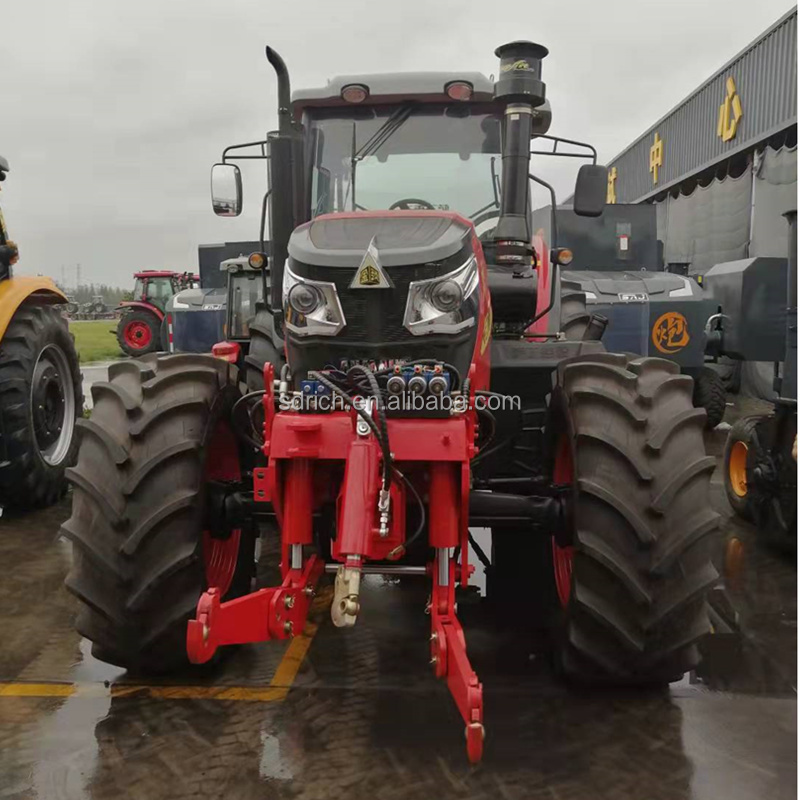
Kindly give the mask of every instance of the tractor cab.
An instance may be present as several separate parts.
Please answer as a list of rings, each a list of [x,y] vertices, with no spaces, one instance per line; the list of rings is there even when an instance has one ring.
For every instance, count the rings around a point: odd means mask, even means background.
[[[296,373],[362,358],[365,349],[400,359],[453,356],[458,369],[467,370],[480,343],[501,330],[523,331],[551,310],[559,282],[539,279],[555,255],[534,232],[528,167],[532,142],[547,135],[552,115],[539,74],[546,48],[522,44],[527,61],[513,48],[502,56],[508,70],[497,83],[479,73],[438,72],[334,77],[325,87],[299,91],[280,99],[282,128],[257,145],[269,163],[271,201],[262,205],[262,236],[269,208],[272,256],[264,272],[272,278],[259,327],[268,330],[278,359],[283,348]],[[241,212],[241,177],[235,159],[259,157],[238,152],[252,144],[230,146],[212,170],[212,203],[217,215],[234,216]],[[606,173],[604,167],[586,165],[576,188],[576,213],[597,216],[604,206]],[[392,286],[402,295],[374,290]],[[478,285],[486,296],[479,302]]]
[[[260,254],[249,257],[242,256],[221,261],[220,268],[227,276],[227,310],[225,328],[227,340],[234,342],[247,342],[250,337],[250,326],[264,297],[264,284],[262,280],[263,264],[259,258]]]
[[[182,288],[189,288],[181,285],[181,274],[170,271],[147,270],[136,273],[132,300],[148,303],[158,308],[163,312],[169,299]]]

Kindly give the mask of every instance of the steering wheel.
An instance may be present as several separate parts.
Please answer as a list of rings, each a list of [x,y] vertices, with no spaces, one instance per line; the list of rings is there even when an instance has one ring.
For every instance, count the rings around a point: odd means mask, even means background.
[[[431,210],[435,210],[435,207],[427,201],[417,198],[404,198],[395,202],[390,206],[389,210],[394,210],[398,209],[405,210],[417,210],[410,207],[413,204],[417,206],[421,206],[425,209]]]

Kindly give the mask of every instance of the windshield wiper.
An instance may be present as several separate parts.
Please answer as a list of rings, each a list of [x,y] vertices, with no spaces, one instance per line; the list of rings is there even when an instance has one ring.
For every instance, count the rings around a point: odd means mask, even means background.
[[[355,198],[355,180],[356,164],[360,161],[375,153],[407,120],[416,106],[416,103],[407,103],[397,108],[369,139],[357,150],[356,145],[356,122],[353,123],[353,132],[350,164],[351,168],[351,178],[348,194],[352,193],[353,211],[356,207]],[[344,202],[346,207],[347,195]]]
[[[469,219],[473,219],[493,208],[500,208],[500,187],[495,165],[496,161],[496,157],[492,156],[490,163],[490,168],[494,200],[488,204],[469,215]]]

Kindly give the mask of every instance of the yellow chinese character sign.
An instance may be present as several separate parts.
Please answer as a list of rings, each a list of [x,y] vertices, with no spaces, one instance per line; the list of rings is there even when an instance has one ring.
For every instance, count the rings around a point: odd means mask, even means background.
[[[663,141],[659,136],[658,132],[655,132],[654,142],[650,150],[649,170],[653,175],[653,180],[654,184],[658,182],[658,169],[663,166],[664,152]]]
[[[726,81],[726,96],[724,101],[720,107],[719,112],[717,131],[717,135],[725,142],[732,140],[736,135],[738,125],[743,115],[742,104],[732,77],[728,77]]]
[[[616,191],[617,169],[616,167],[612,167],[608,172],[607,201],[608,204],[616,204],[617,200]]]

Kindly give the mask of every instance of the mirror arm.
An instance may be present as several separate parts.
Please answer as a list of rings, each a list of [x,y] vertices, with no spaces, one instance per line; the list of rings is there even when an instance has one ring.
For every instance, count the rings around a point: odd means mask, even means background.
[[[227,163],[228,160],[259,160],[268,159],[269,155],[264,152],[267,142],[265,139],[259,141],[249,142],[226,147],[223,151],[222,156],[222,163]],[[262,154],[257,156],[253,155],[243,155],[229,156],[228,154],[232,151],[257,146],[262,146]]]
[[[550,195],[551,201],[551,237],[552,241],[551,245],[551,249],[557,248],[557,232],[556,209],[556,198],[555,191],[552,185],[542,179],[538,178],[534,175],[529,173],[528,177],[531,180],[547,189]]]
[[[547,307],[534,316],[526,328],[534,324],[540,319],[551,311],[555,304],[557,279],[558,264],[554,259],[550,258],[550,297]],[[546,188],[549,192],[551,199],[551,235],[552,239],[551,252],[557,247],[556,196],[553,186],[545,181],[529,173],[529,179]]]
[[[543,139],[554,142],[554,146],[552,151],[531,151],[531,155],[541,155],[580,158],[591,158],[593,164],[597,164],[597,152],[595,147],[591,144],[587,143],[546,134],[542,134],[534,137],[538,139]],[[562,143],[584,148],[590,151],[591,155],[587,154],[558,152],[558,143]]]

